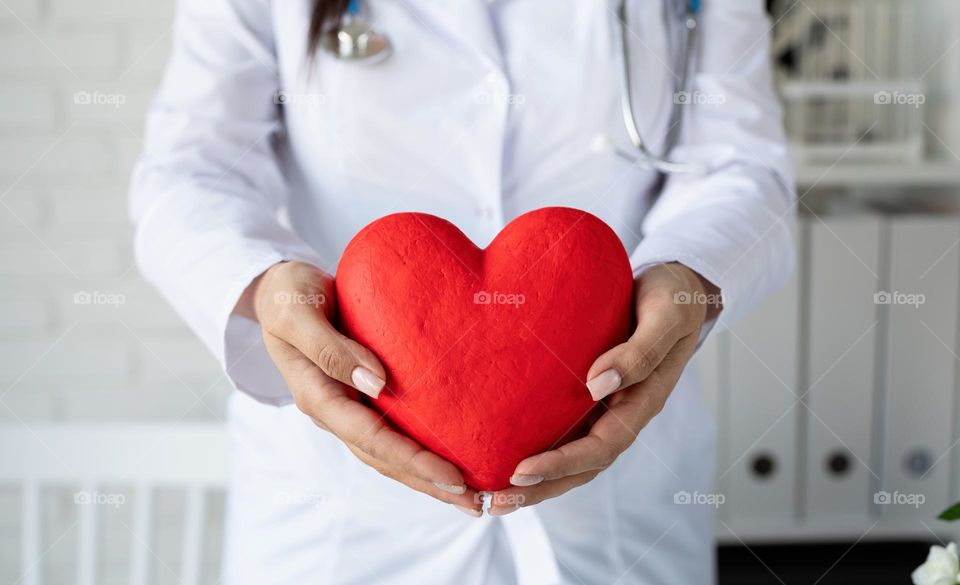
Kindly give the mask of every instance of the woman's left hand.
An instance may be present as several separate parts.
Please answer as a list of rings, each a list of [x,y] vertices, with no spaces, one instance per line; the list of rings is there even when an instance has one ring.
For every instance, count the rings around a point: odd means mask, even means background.
[[[604,410],[586,436],[549,451],[532,456],[519,463],[510,481],[514,486],[493,494],[490,515],[502,515],[562,494],[591,480],[608,467],[634,442],[640,432],[662,409],[696,347],[702,325],[720,310],[719,289],[682,264],[673,263],[654,266],[643,273],[635,283],[635,307],[638,327],[628,340],[600,356],[592,365],[587,375],[587,386],[595,400],[605,400]]]

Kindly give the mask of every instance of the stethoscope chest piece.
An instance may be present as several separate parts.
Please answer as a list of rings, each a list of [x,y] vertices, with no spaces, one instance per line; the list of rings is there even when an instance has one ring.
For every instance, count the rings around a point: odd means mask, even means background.
[[[357,0],[351,1],[340,25],[324,33],[321,42],[323,49],[339,60],[355,62],[375,63],[384,60],[390,53],[390,42],[386,36],[376,31],[359,13],[360,6]]]

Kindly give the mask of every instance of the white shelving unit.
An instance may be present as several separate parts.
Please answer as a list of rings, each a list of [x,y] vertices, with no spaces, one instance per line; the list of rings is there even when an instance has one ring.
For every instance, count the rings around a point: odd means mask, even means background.
[[[787,131],[798,159],[810,164],[831,163],[842,158],[858,163],[873,162],[899,163],[905,161],[920,162],[924,154],[923,108],[928,88],[921,70],[915,67],[914,35],[916,7],[907,0],[782,0],[777,3],[773,52],[778,64],[779,89],[785,105],[785,120]]]
[[[718,491],[727,498],[719,508],[715,534],[720,542],[732,545],[828,541],[957,540],[960,525],[936,520],[937,514],[960,497],[960,451],[953,450],[960,438],[955,422],[960,403],[960,378],[953,367],[960,342],[956,301],[960,274],[960,255],[954,243],[960,235],[960,216],[886,215],[867,210],[821,219],[801,219],[798,231],[799,271],[790,284],[728,330],[712,333],[693,362],[718,420]],[[883,301],[891,290],[924,295],[920,304]]]
[[[960,48],[948,49],[960,27],[951,21],[952,15],[960,15],[960,7],[950,0],[931,0],[918,4],[905,0],[776,0],[774,10],[773,56],[777,65],[778,90],[785,104],[785,122],[797,163],[797,189],[800,194],[813,189],[902,190],[907,198],[913,189],[952,189],[960,186],[960,161],[956,154],[956,117],[952,95],[960,79],[954,71],[960,59]],[[939,135],[934,141],[929,135],[933,127]]]
[[[798,164],[796,171],[798,188],[801,193],[810,188],[911,187],[945,187],[960,186],[960,161],[952,164],[947,162],[925,162],[897,165],[873,163],[807,164]]]

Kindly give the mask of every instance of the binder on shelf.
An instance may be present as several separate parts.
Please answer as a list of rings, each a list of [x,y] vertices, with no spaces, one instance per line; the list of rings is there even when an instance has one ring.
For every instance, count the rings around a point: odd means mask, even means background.
[[[875,511],[883,517],[931,523],[938,513],[950,503],[950,477],[953,458],[955,400],[957,355],[958,283],[960,275],[960,223],[956,218],[912,216],[892,219],[890,227],[890,267],[889,288],[878,298],[888,319],[886,342],[882,481],[874,497]]]
[[[713,416],[717,424],[717,468],[725,468],[725,462],[723,456],[729,430],[724,422],[725,414],[728,410],[728,389],[729,385],[726,376],[727,369],[725,361],[728,344],[728,331],[714,331],[707,338],[694,356],[691,364],[695,369],[697,378],[706,406]],[[726,506],[720,506],[717,511],[718,518],[726,518]],[[718,489],[723,493],[722,482],[718,482]]]
[[[695,369],[697,377],[704,401],[709,411],[719,420],[724,402],[724,389],[726,385],[724,378],[725,369],[722,362],[728,333],[724,331],[713,331],[705,340],[692,359],[692,365]]]
[[[799,277],[795,274],[788,285],[728,331],[729,357],[729,402],[725,420],[721,422],[728,434],[718,465],[718,478],[726,500],[726,513],[732,520],[749,522],[756,521],[777,524],[794,516],[797,480],[796,453],[798,407],[797,402],[799,315]]]
[[[877,298],[882,273],[880,253],[882,220],[878,215],[867,213],[809,222],[808,296],[805,304],[808,332],[804,398],[800,418],[804,425],[801,435],[805,437],[803,517],[812,525],[865,524],[871,519],[872,488],[880,478],[873,451],[873,406],[877,385],[877,339],[881,331]]]

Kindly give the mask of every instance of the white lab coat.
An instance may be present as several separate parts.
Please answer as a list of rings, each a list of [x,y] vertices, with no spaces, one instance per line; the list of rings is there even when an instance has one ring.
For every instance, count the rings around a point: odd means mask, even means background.
[[[590,147],[599,134],[630,150],[620,114],[613,1],[599,0],[370,0],[368,14],[393,43],[393,56],[374,66],[343,63],[321,53],[310,71],[305,48],[311,0],[182,0],[176,23],[171,62],[148,120],[146,147],[133,179],[131,205],[139,266],[219,359],[237,389],[229,408],[236,464],[229,502],[224,583],[266,585],[401,583],[540,583],[701,584],[713,581],[713,507],[674,504],[674,493],[713,490],[714,429],[690,373],[684,375],[665,408],[612,467],[586,486],[503,518],[474,519],[375,473],[290,405],[290,394],[264,351],[256,324],[231,313],[240,294],[253,278],[278,260],[301,259],[333,272],[345,244],[364,224],[393,211],[420,210],[448,218],[483,246],[513,217],[544,205],[582,207],[605,220],[621,237],[635,268],[661,261],[682,261],[723,289],[725,321],[741,315],[784,281],[792,265],[792,173],[767,58],[768,23],[759,0],[704,0],[690,101],[710,102],[687,107],[680,143],[671,158],[710,165],[706,176],[671,176],[657,198],[656,173]],[[630,35],[635,105],[642,133],[657,151],[666,133],[673,94],[675,60],[668,47],[663,1],[631,2]]]

